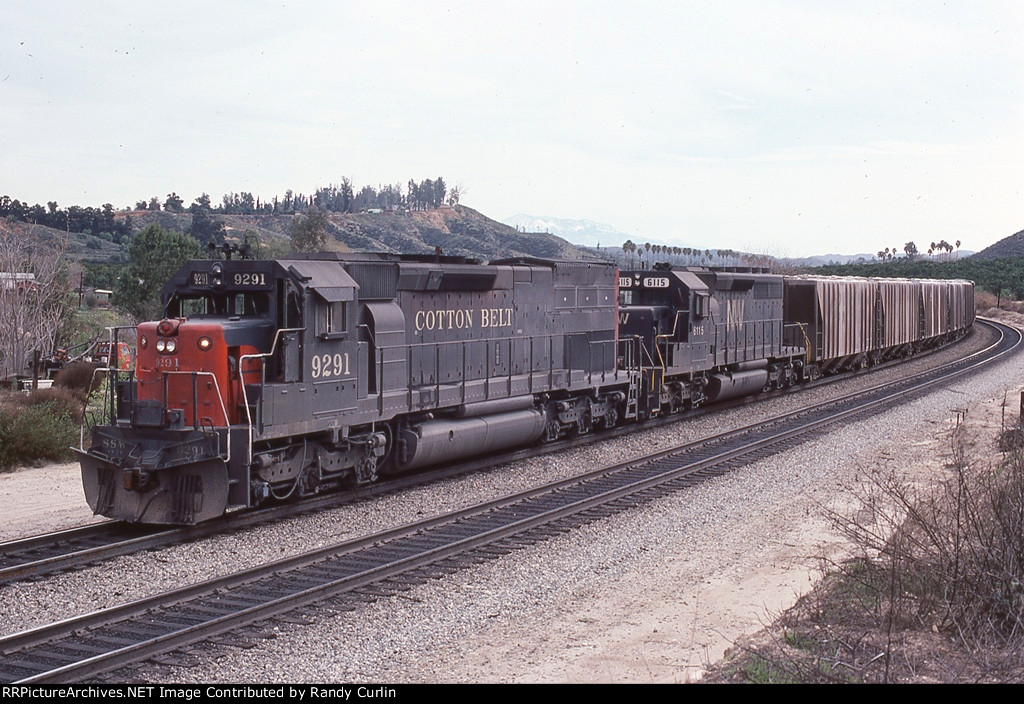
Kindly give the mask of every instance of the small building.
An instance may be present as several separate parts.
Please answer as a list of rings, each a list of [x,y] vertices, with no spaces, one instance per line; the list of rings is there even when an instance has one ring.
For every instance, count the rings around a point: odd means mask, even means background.
[[[25,291],[35,289],[37,285],[34,273],[12,272],[0,272],[0,292],[13,291]]]

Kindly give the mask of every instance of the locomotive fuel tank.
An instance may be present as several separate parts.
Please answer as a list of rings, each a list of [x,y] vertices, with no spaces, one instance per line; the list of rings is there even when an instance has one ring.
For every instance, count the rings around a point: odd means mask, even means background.
[[[769,375],[766,361],[762,368],[728,373],[717,373],[708,375],[708,379],[705,389],[708,401],[713,403],[719,401],[758,393],[764,389],[768,381]]]
[[[539,439],[545,428],[544,414],[537,409],[530,409],[472,417],[435,419],[411,425],[399,433],[397,466],[402,470],[407,470],[452,460],[461,457],[478,455],[519,446],[529,445]]]

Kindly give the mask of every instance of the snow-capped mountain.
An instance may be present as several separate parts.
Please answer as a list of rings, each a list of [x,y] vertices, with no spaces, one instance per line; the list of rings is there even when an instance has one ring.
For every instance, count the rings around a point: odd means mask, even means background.
[[[516,214],[503,219],[504,223],[525,232],[544,232],[556,235],[572,243],[592,247],[599,244],[603,247],[619,246],[626,241],[637,237],[606,224],[587,220],[578,220],[544,216],[536,216],[525,214]]]

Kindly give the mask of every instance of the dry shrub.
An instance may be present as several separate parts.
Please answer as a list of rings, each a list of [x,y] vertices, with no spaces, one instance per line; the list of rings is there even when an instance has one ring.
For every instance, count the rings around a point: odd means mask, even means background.
[[[976,288],[975,291],[975,303],[977,311],[982,312],[995,308],[997,303],[997,299],[996,295],[988,291]]]
[[[96,389],[102,381],[102,376],[94,373],[96,366],[87,362],[76,362],[60,370],[55,377],[54,386],[58,387],[67,388],[80,393],[83,398]]]
[[[862,499],[864,509],[853,518],[834,516],[837,526],[863,550],[863,559],[874,568],[863,573],[863,586],[872,596],[879,627],[891,635],[906,629],[920,628],[944,634],[962,646],[961,651],[974,660],[974,665],[993,679],[1019,680],[1024,669],[1024,452],[1019,447],[1008,453],[996,467],[975,467],[966,459],[959,431],[953,434],[952,476],[930,488],[916,489],[891,472],[879,473]]]
[[[1006,296],[997,297],[997,295],[988,291],[976,288],[975,291],[975,305],[976,309],[980,314],[984,314],[988,311],[998,308],[1002,310],[1020,313],[1024,312],[1024,302],[1011,299]]]

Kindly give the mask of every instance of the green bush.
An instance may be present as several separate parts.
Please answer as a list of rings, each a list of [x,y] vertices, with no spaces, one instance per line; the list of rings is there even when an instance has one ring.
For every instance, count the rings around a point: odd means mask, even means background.
[[[38,464],[43,461],[67,461],[72,458],[71,446],[77,443],[79,434],[77,426],[68,412],[59,403],[51,401],[27,406],[12,404],[0,408],[0,470],[8,470],[18,466]]]
[[[66,387],[55,386],[48,389],[37,390],[27,395],[19,395],[14,403],[26,407],[47,404],[52,406],[54,415],[68,415],[76,425],[81,425],[85,405],[86,393]]]

